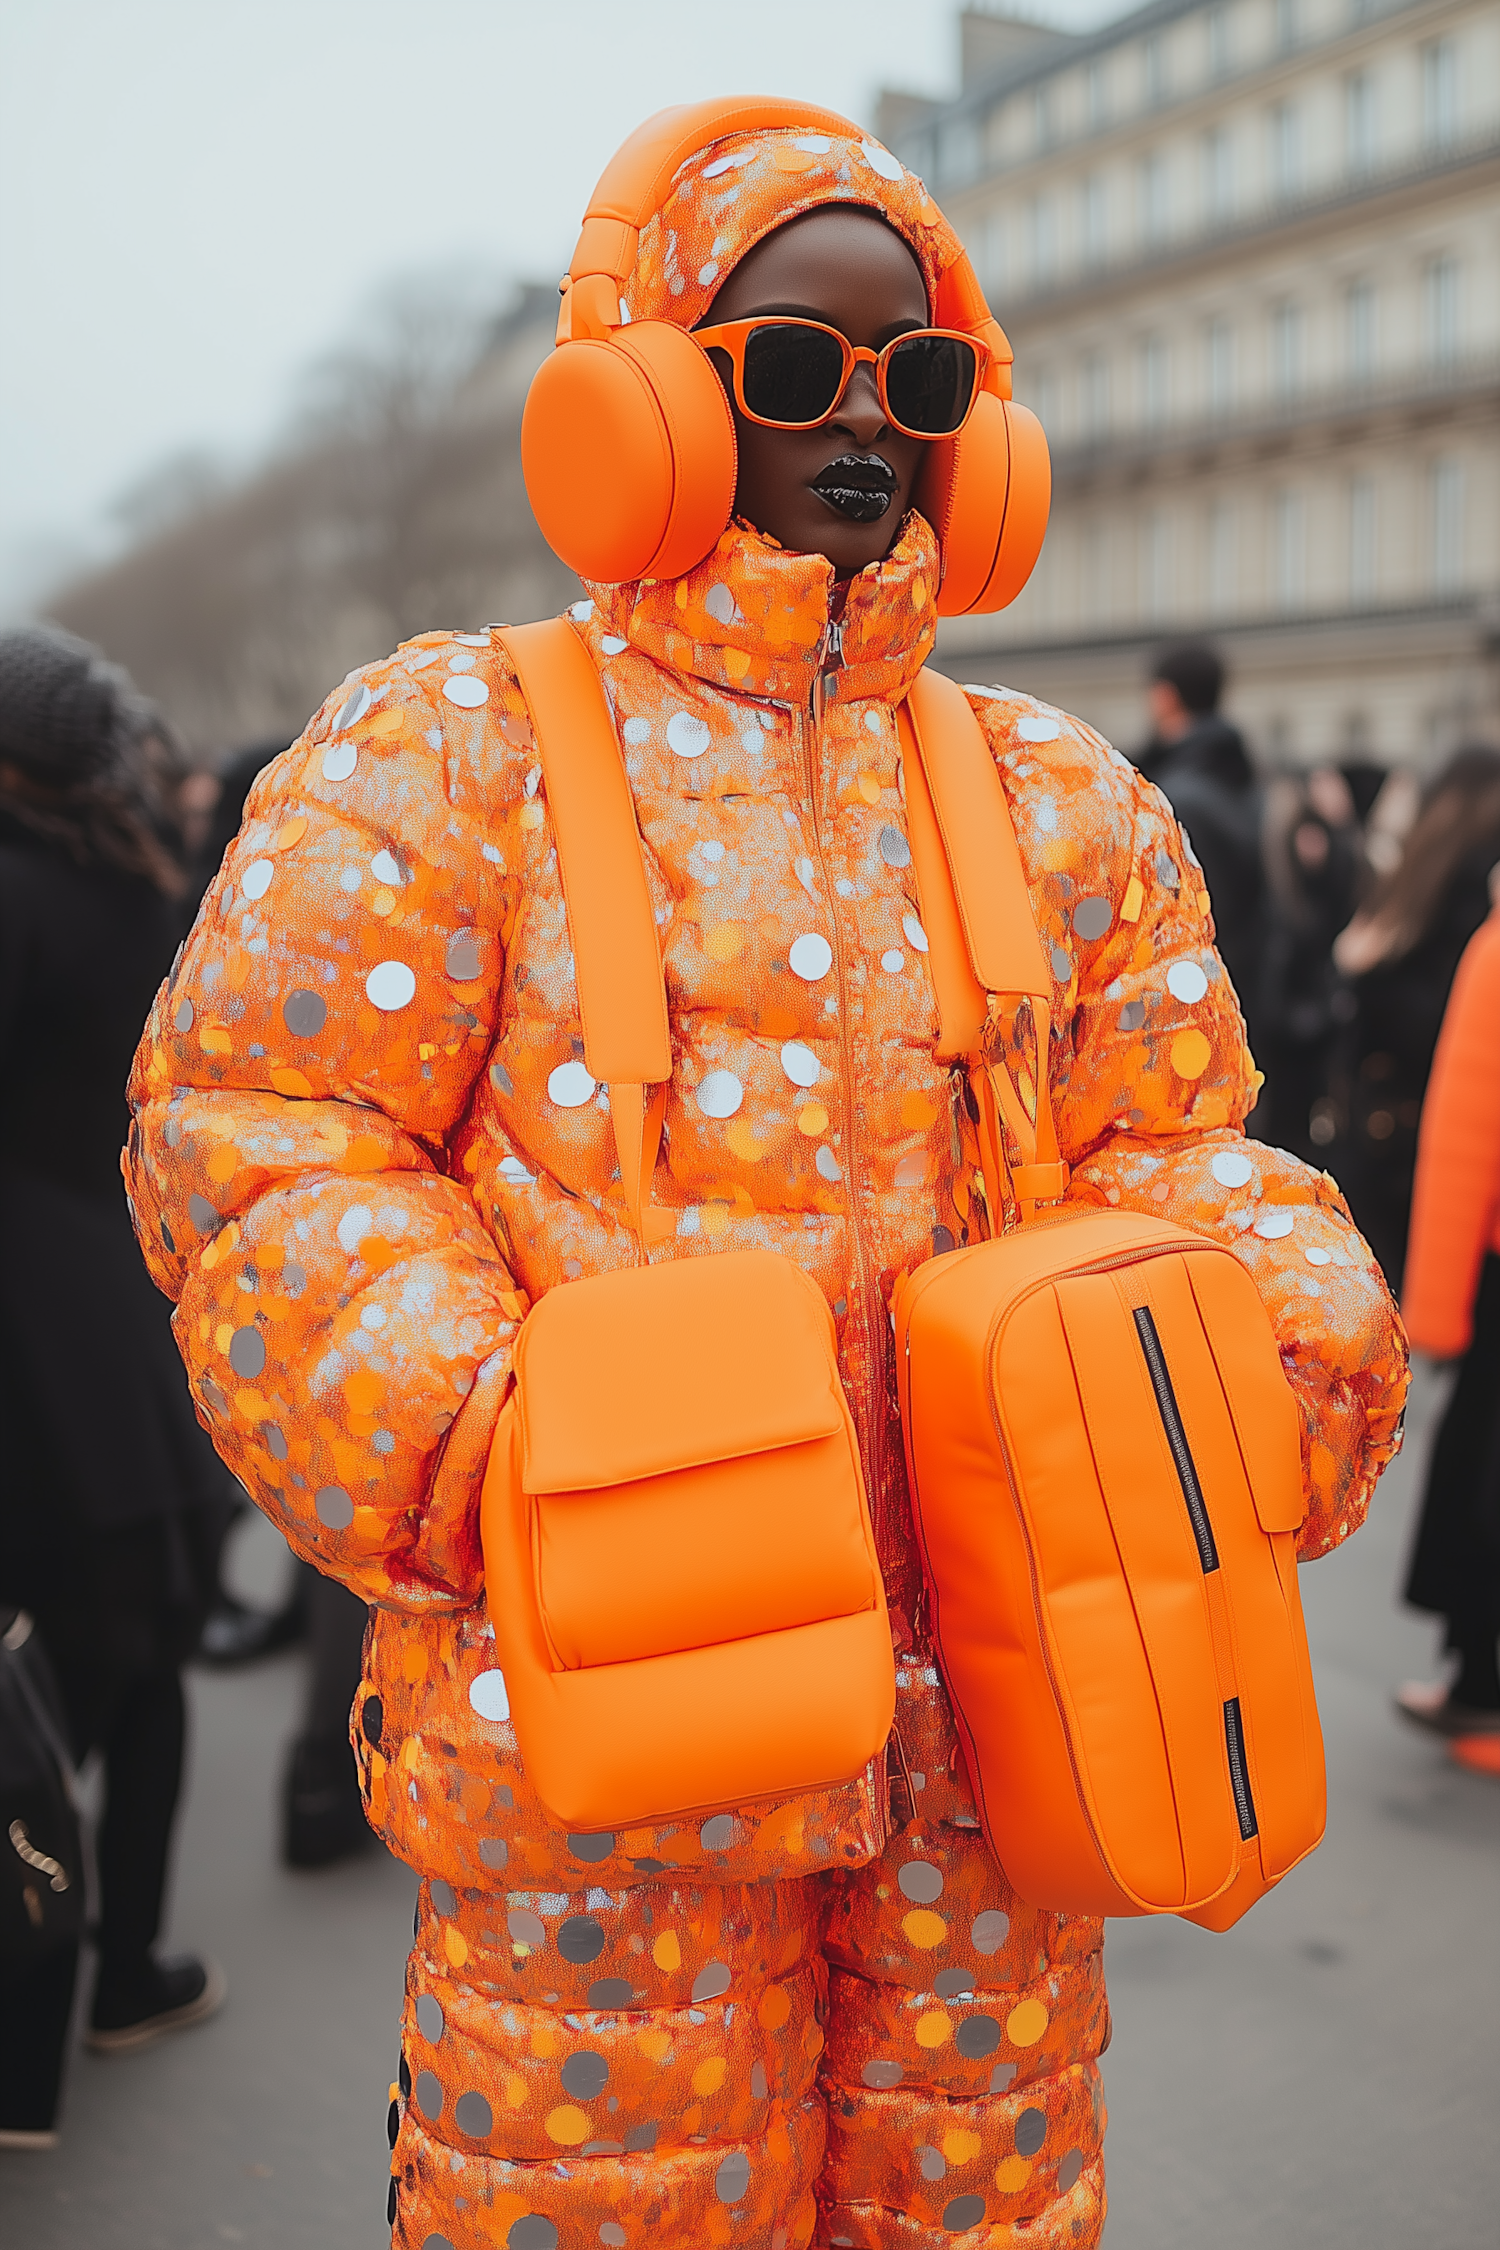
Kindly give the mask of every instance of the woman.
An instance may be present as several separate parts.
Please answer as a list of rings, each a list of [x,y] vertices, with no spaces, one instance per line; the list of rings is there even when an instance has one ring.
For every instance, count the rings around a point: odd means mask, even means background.
[[[185,1738],[181,1665],[197,1638],[232,1486],[196,1425],[170,1335],[168,1307],[140,1267],[119,1175],[119,1143],[129,1119],[123,1092],[140,1016],[180,941],[186,880],[163,808],[173,749],[159,716],[95,649],[57,630],[27,627],[0,634],[0,1039],[6,1095],[0,1114],[0,1383],[7,1454],[0,1532],[0,1594],[35,1614],[62,1688],[78,1755],[102,1750],[107,1803],[98,1842],[101,1901],[98,1968],[88,2040],[102,2050],[127,2048],[208,2014],[224,1996],[220,1972],[196,1960],[155,1958]]]
[[[1500,857],[1500,750],[1473,745],[1457,751],[1432,784],[1398,861],[1334,944],[1334,963],[1348,980],[1354,1007],[1340,1048],[1337,1076],[1343,1131],[1327,1153],[1361,1227],[1394,1290],[1401,1286],[1422,1100],[1451,983],[1463,949],[1490,909],[1490,874]]]
[[[983,1844],[927,1629],[895,1408],[888,1296],[901,1270],[966,1236],[974,1137],[933,1050],[937,1021],[910,865],[895,709],[933,644],[940,542],[912,501],[924,446],[888,421],[871,359],[924,325],[959,246],[920,182],[851,126],[737,122],[719,104],[645,128],[669,140],[619,295],[622,322],[817,319],[863,353],[816,415],[752,420],[716,342],[740,451],[732,514],[704,559],[674,576],[594,586],[569,614],[613,707],[662,936],[675,1069],[653,1199],[677,1257],[759,1245],[795,1258],[827,1296],[869,1483],[897,1653],[898,1757],[855,1782],[786,1804],[620,1833],[561,1836],[537,1804],[501,1699],[483,1596],[476,1504],[519,1320],[543,1290],[638,1262],[615,1190],[611,1122],[583,1062],[563,897],[530,720],[502,646],[488,633],[430,633],[346,683],[251,795],[246,824],[137,1057],[132,1177],[142,1248],[180,1304],[178,1332],[215,1441],[297,1548],[373,1603],[357,1728],[372,1818],[424,1875],[392,2132],[391,2220],[401,2245],[695,2244],[935,2243],[987,2220],[1049,2250],[1097,2242],[1102,2219],[1102,1925],[1021,1902]],[[1232,1242],[1268,1295],[1307,1428],[1311,1474],[1304,1552],[1321,1553],[1355,1527],[1393,1442],[1401,1363],[1388,1301],[1334,1191],[1273,1150],[1242,1156],[1250,1067],[1194,865],[1162,800],[1088,730],[1009,690],[971,694],[1000,770],[1057,981],[1050,1073],[1077,1196],[1176,1216]],[[1261,1200],[1315,1209],[1340,1249],[1308,1291],[1284,1209],[1256,1229]]]
[[[1493,911],[1472,939],[1460,962],[1442,1025],[1421,1121],[1403,1306],[1411,1346],[1439,1361],[1459,1360],[1458,1376],[1434,1444],[1423,1507],[1405,1591],[1409,1603],[1444,1619],[1446,1651],[1457,1660],[1452,1683],[1408,1683],[1397,1696],[1398,1707],[1409,1720],[1456,1740],[1488,1736],[1491,1754],[1500,1742],[1500,1379],[1500,1039],[1500,911]]]

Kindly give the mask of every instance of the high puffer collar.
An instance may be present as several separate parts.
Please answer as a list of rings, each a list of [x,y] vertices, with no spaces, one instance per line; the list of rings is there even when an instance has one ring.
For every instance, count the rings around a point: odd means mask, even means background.
[[[809,705],[819,673],[825,675],[824,699],[848,702],[869,698],[899,702],[934,646],[939,558],[935,536],[921,515],[912,510],[890,555],[841,585],[824,556],[789,552],[750,527],[732,523],[703,563],[677,579],[588,586],[606,635],[628,643],[667,667],[725,689],[800,707]]]

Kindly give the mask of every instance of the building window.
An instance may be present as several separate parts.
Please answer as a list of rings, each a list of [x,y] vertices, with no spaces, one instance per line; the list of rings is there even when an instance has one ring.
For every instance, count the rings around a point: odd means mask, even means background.
[[[1376,488],[1372,476],[1360,475],[1351,480],[1349,492],[1349,589],[1351,601],[1356,604],[1368,604],[1373,600],[1377,584],[1376,523]]]
[[[1097,58],[1089,63],[1086,74],[1086,111],[1089,128],[1096,129],[1102,127],[1108,119],[1108,93],[1106,73],[1103,61]]]
[[[1460,315],[1460,269],[1458,260],[1450,256],[1441,256],[1428,262],[1425,273],[1425,317],[1427,356],[1431,364],[1440,366],[1452,362],[1458,356]]]
[[[1211,8],[1208,18],[1209,69],[1213,78],[1223,78],[1232,68],[1232,50],[1230,9],[1222,3]]]
[[[1301,12],[1299,0],[1275,0],[1275,38],[1278,52],[1286,52],[1297,46],[1301,29]]]
[[[1301,184],[1301,117],[1297,105],[1287,100],[1274,105],[1269,116],[1270,176],[1273,195],[1279,199],[1290,198],[1298,192]]]
[[[1084,524],[1081,565],[1084,623],[1100,626],[1108,624],[1110,616],[1110,548],[1108,523],[1100,518],[1093,518]]]
[[[1434,462],[1431,475],[1432,579],[1434,590],[1440,593],[1451,592],[1462,586],[1464,573],[1463,539],[1464,525],[1464,468],[1461,459],[1450,457]]]
[[[1357,381],[1368,381],[1374,377],[1376,362],[1376,291],[1373,282],[1362,278],[1350,284],[1346,296],[1346,356],[1348,376]]]
[[[1302,307],[1293,301],[1286,301],[1274,308],[1272,319],[1271,350],[1272,393],[1278,401],[1287,401],[1302,389],[1305,327]]]
[[[1061,386],[1055,369],[1047,368],[1037,372],[1034,395],[1036,415],[1049,439],[1055,440],[1059,434],[1060,419]]]
[[[1140,235],[1148,247],[1159,243],[1165,238],[1168,226],[1168,177],[1165,157],[1159,152],[1151,152],[1139,161],[1137,176],[1137,196]]]
[[[1300,605],[1305,593],[1305,507],[1302,493],[1294,488],[1284,488],[1274,494],[1272,504],[1272,596],[1276,607],[1285,608]]]
[[[1362,175],[1374,169],[1377,155],[1377,129],[1374,79],[1369,72],[1364,70],[1347,75],[1344,83],[1345,161],[1347,171],[1353,175]]]
[[[1219,500],[1209,511],[1207,543],[1208,605],[1214,614],[1221,616],[1231,612],[1236,605],[1238,590],[1238,543],[1236,514],[1232,504]]]
[[[1221,417],[1230,411],[1234,402],[1234,334],[1230,321],[1222,316],[1211,320],[1205,331],[1205,393],[1210,414]]]
[[[1161,336],[1150,336],[1143,340],[1140,349],[1140,384],[1142,419],[1148,427],[1158,428],[1167,421],[1170,410],[1171,370],[1169,345]]]
[[[1201,146],[1204,210],[1210,224],[1223,224],[1232,216],[1234,197],[1233,161],[1233,143],[1229,133],[1224,127],[1217,127],[1204,134]]]
[[[1143,519],[1141,531],[1141,604],[1143,615],[1153,621],[1170,614],[1173,592],[1173,543],[1171,518],[1165,510],[1153,509]]]
[[[1102,441],[1108,433],[1110,422],[1110,370],[1108,357],[1104,351],[1096,350],[1088,355],[1083,364],[1081,384],[1081,401],[1083,426],[1086,439],[1096,443]]]
[[[940,135],[940,169],[943,185],[963,185],[975,178],[979,168],[979,141],[978,130],[973,120],[965,118],[950,124]]]
[[[1159,105],[1167,96],[1167,73],[1164,43],[1160,35],[1154,35],[1145,40],[1143,53],[1146,99],[1149,105]]]
[[[1442,147],[1457,138],[1459,97],[1456,43],[1451,37],[1426,43],[1422,48],[1422,107],[1424,144],[1430,149]]]
[[[1107,218],[1105,186],[1102,175],[1092,174],[1085,179],[1080,190],[1080,236],[1083,260],[1087,266],[1098,266],[1104,262],[1107,254]]]
[[[1052,146],[1055,136],[1053,89],[1050,83],[1045,83],[1035,89],[1033,100],[1033,123],[1034,143],[1037,150],[1046,151]]]
[[[1036,287],[1046,287],[1055,279],[1057,264],[1057,240],[1056,207],[1053,197],[1044,195],[1031,197],[1027,209],[1027,220],[1032,284]]]

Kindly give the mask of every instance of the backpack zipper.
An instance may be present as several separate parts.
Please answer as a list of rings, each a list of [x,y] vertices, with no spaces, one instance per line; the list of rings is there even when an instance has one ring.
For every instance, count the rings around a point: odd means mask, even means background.
[[[1223,1705],[1227,1754],[1241,1839],[1247,1841],[1258,1834],[1258,1823],[1251,1791],[1243,1735],[1243,1725],[1239,1696],[1234,1696]]]
[[[1150,1308],[1143,1305],[1133,1309],[1132,1317],[1184,1497],[1203,1573],[1208,1576],[1220,1567],[1210,1518],[1177,1403],[1159,1336]]]

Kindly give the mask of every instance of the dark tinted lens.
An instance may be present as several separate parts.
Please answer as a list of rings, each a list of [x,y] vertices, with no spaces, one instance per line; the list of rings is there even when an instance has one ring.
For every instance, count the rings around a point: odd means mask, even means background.
[[[892,417],[906,430],[925,436],[947,435],[959,427],[969,406],[977,376],[978,357],[972,345],[947,337],[917,335],[898,341],[886,366],[886,392]]]
[[[812,424],[828,414],[836,402],[843,370],[843,353],[837,340],[829,333],[788,325],[769,325],[753,330],[746,341],[743,380],[744,403],[749,411],[771,421]]]

